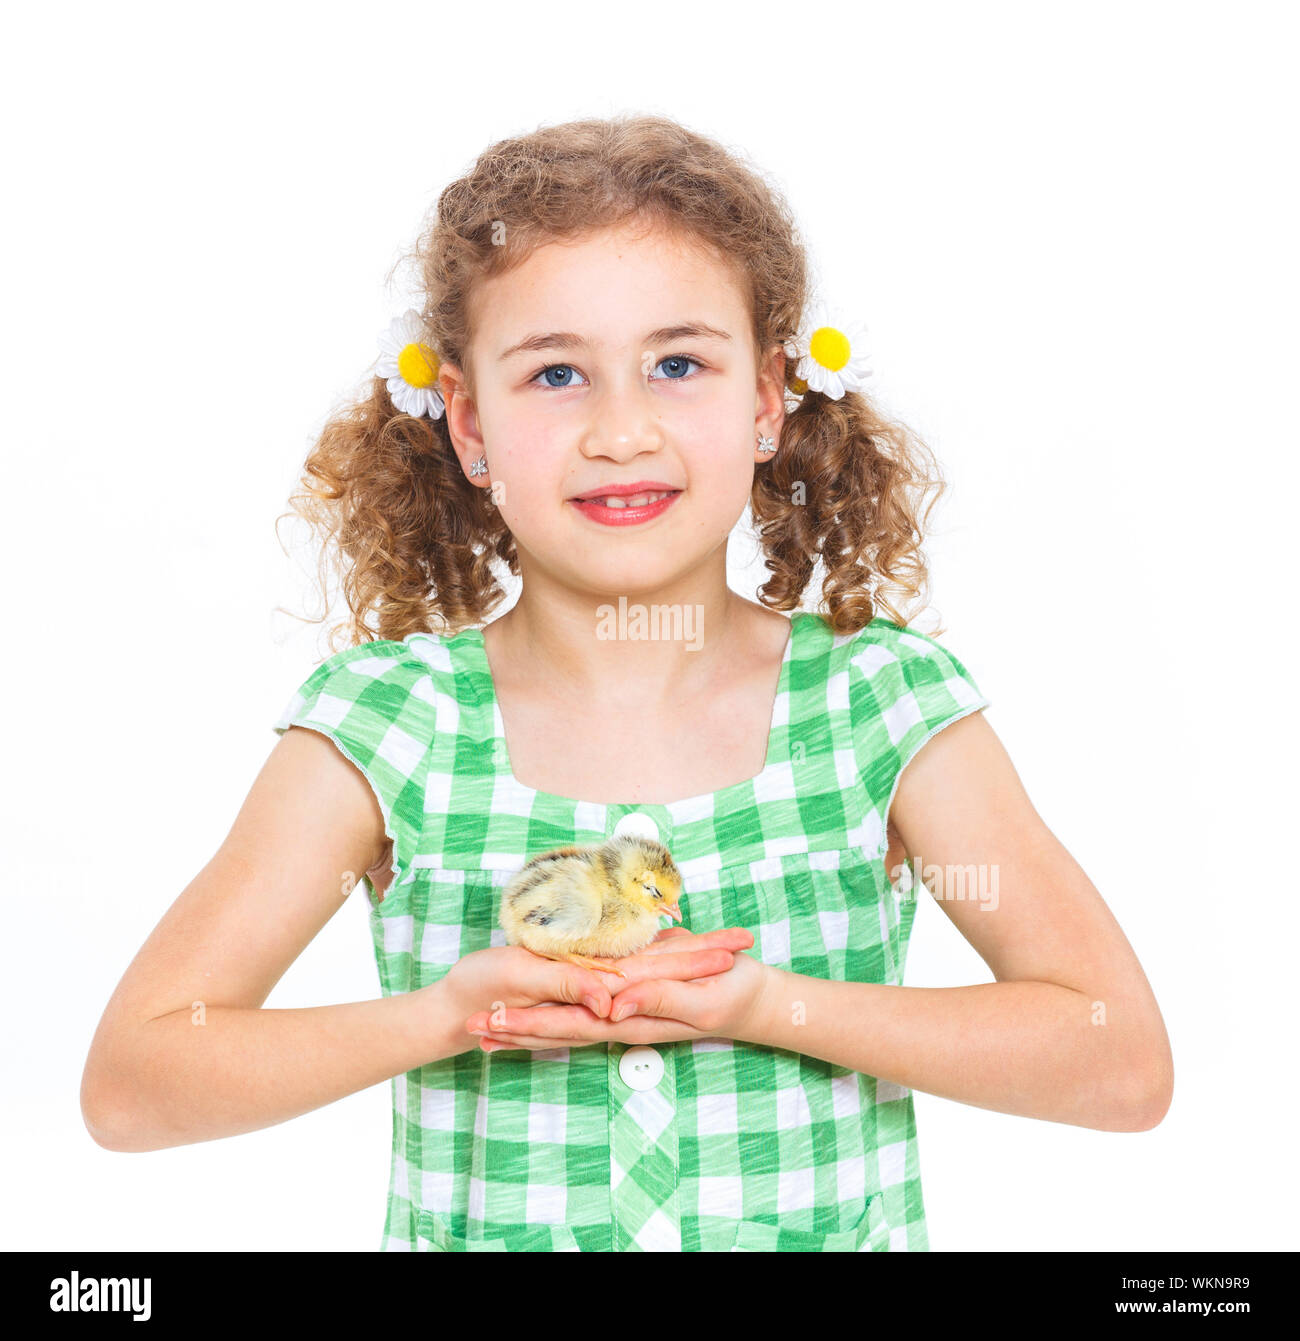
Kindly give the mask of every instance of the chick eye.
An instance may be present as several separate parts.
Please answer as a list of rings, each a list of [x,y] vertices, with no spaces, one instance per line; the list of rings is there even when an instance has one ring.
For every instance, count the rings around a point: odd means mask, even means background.
[[[702,366],[697,360],[685,355],[668,356],[661,360],[657,366],[672,365],[676,368],[682,370],[673,373],[667,378],[653,380],[687,380],[688,375],[685,371],[685,365],[691,364],[698,368]]]
[[[572,365],[562,364],[556,364],[540,369],[531,380],[535,383],[538,378],[544,377],[548,379],[542,385],[555,389],[564,389],[577,384],[571,380],[573,376],[582,377]],[[552,373],[561,375],[564,380],[554,381],[549,379]]]

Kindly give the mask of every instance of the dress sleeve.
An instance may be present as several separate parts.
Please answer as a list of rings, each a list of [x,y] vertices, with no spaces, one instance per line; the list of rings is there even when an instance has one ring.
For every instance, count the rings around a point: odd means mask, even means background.
[[[376,886],[378,865],[365,875],[373,891],[390,895],[410,878],[424,823],[424,798],[429,756],[434,738],[434,691],[427,668],[404,643],[382,640],[359,644],[328,657],[306,677],[272,727],[280,736],[293,724],[324,734],[361,773],[376,797],[391,845],[390,877]]]
[[[952,722],[989,706],[970,672],[951,650],[919,631],[878,619],[857,633],[850,662],[849,693],[857,767],[880,818],[880,854],[887,850],[886,828],[890,806],[904,768],[930,738]]]

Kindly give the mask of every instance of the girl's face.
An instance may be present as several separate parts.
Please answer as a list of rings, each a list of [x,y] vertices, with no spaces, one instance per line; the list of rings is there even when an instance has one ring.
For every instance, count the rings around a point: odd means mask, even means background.
[[[725,543],[751,492],[758,434],[778,435],[784,416],[782,349],[771,349],[761,371],[756,364],[746,303],[728,266],[675,238],[640,228],[602,231],[576,242],[543,245],[513,271],[485,282],[475,296],[470,352],[477,383],[475,403],[467,401],[459,370],[447,364],[443,375],[457,393],[448,398],[447,421],[464,469],[485,454],[497,506],[515,539],[522,567],[541,568],[567,588],[603,595],[665,588],[712,560],[725,583]],[[633,525],[607,525],[586,515],[572,501],[578,494],[644,481],[681,492],[663,512]]]

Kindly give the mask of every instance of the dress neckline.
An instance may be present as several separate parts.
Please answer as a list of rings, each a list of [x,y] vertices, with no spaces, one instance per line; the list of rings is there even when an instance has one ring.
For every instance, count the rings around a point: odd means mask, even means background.
[[[782,701],[789,691],[790,670],[797,631],[804,620],[814,617],[811,611],[795,610],[788,619],[791,625],[784,649],[769,721],[765,761],[760,773],[725,787],[663,803],[636,801],[600,802],[565,796],[532,787],[520,781],[514,773],[509,754],[500,705],[486,652],[482,627],[467,627],[446,641],[461,644],[488,691],[487,705],[493,711],[494,761],[497,772],[510,780],[513,787],[542,804],[567,808],[590,807],[606,811],[640,811],[663,814],[694,811],[709,801],[716,810],[719,802],[753,787],[774,768],[774,741]]]

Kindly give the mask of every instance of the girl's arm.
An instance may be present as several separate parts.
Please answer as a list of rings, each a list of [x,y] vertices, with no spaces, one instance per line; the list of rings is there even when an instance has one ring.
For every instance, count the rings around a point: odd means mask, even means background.
[[[829,981],[772,969],[746,1040],[803,1053],[913,1089],[993,1110],[1105,1130],[1136,1131],[1156,1126],[1172,1102],[1173,1066],[1169,1040],[1157,1003],[1132,948],[1096,888],[1035,811],[1002,744],[981,713],[973,713],[938,732],[903,770],[890,817],[940,906],[989,966],[996,983],[937,989]]]
[[[275,745],[218,852],[180,895],[132,961],[104,1011],[86,1060],[81,1089],[82,1116],[97,1144],[116,1151],[143,1151],[220,1138],[275,1125],[430,1061],[470,1049],[477,1041],[465,1034],[463,1016],[448,1010],[440,985],[382,999],[299,1009],[260,1009],[272,988],[388,845],[382,815],[366,780],[319,732],[293,727]]]

